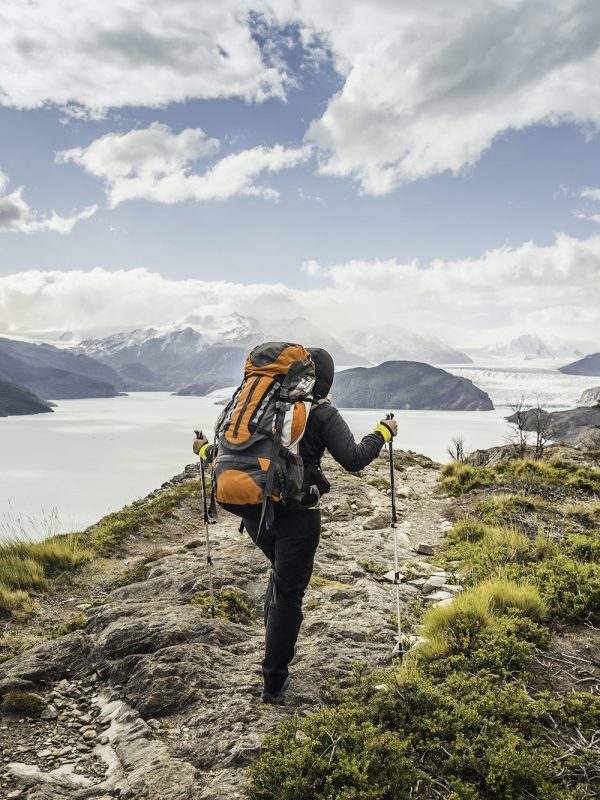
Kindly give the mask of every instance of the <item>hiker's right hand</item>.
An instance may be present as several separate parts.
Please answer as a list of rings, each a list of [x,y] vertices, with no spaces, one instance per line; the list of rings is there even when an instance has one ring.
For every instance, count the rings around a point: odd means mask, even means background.
[[[200,450],[204,445],[208,444],[208,439],[203,436],[200,438],[195,438],[193,441],[193,450],[194,454],[198,455]]]
[[[398,434],[398,425],[395,419],[387,418],[380,421],[380,424],[388,428],[393,437]]]

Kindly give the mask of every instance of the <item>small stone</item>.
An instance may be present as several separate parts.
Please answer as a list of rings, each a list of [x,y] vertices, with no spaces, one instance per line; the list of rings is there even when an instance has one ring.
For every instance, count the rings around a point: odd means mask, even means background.
[[[43,749],[45,750],[38,751],[36,755],[37,755],[38,758],[47,758],[53,755],[53,751],[49,749]]]
[[[441,599],[433,603],[433,606],[441,607],[449,605],[453,603],[454,599],[455,598],[451,597],[449,598]]]
[[[377,530],[385,528],[390,527],[391,523],[391,519],[389,514],[385,513],[381,513],[365,521],[362,526],[364,530]]]
[[[395,573],[392,569],[382,576],[384,579],[392,583],[395,583]],[[401,584],[405,580],[405,576],[400,573],[399,574],[399,580]]]
[[[97,740],[100,745],[107,745],[109,742],[109,737],[105,734],[99,736]]]
[[[155,730],[159,730],[162,727],[160,721],[154,718],[152,718],[147,721],[147,723],[151,728]]]
[[[454,595],[450,592],[440,590],[433,593],[429,595],[427,599],[431,601],[437,601],[444,600],[453,599]]]
[[[199,539],[194,539],[184,543],[183,548],[187,550],[197,549],[204,545],[203,540]]]
[[[420,587],[424,586],[426,582],[426,578],[415,578],[417,579],[412,579],[407,582],[407,583],[416,587]]]
[[[416,552],[423,555],[432,555],[435,553],[435,549],[432,545],[422,542],[416,546]]]
[[[10,792],[6,795],[6,799],[9,800],[17,800],[22,796],[22,792],[19,790],[15,790]]]
[[[302,730],[298,729],[295,734],[295,737],[296,741],[305,741],[309,739],[309,738]]]
[[[96,738],[97,734],[95,730],[96,729],[88,729],[84,731],[83,731],[81,735],[84,740],[88,740],[88,741]]]
[[[431,576],[426,581],[422,588],[423,593],[428,593],[436,589],[440,589],[444,584],[446,579],[441,576]]]
[[[58,712],[56,708],[52,705],[48,705],[40,714],[40,719],[45,720],[52,720],[58,718]]]
[[[460,585],[448,584],[444,584],[441,588],[445,591],[456,593],[462,592],[464,589],[464,587]]]

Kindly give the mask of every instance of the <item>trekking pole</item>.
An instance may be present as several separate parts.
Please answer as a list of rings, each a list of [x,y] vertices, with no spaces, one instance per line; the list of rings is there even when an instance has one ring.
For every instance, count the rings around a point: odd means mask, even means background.
[[[397,623],[397,642],[392,653],[392,658],[399,658],[401,661],[406,651],[405,649],[401,623],[401,607],[399,587],[403,579],[399,571],[398,559],[397,526],[397,515],[395,489],[394,458],[393,455],[393,437],[389,442],[390,479],[392,514],[391,527],[394,540],[394,576]],[[394,414],[390,412],[386,415],[386,419],[393,419]]]
[[[214,600],[213,581],[213,564],[211,552],[209,529],[209,521],[206,492],[205,480],[204,461],[200,457],[202,495],[203,509],[203,517],[205,529],[206,543],[206,559],[208,570],[210,603],[211,615],[214,619],[216,615]],[[202,431],[194,430],[197,439],[202,439]]]

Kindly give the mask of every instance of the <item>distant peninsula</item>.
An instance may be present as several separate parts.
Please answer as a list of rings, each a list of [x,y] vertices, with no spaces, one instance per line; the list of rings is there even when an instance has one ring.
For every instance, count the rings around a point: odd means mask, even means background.
[[[559,368],[561,373],[586,376],[600,376],[600,352],[587,355],[581,359]]]
[[[389,361],[372,368],[359,367],[343,371],[336,375],[332,390],[333,400],[338,407],[353,408],[377,408],[439,410],[493,410],[494,406],[488,394],[473,384],[471,380],[455,376],[444,370],[424,363],[411,361]]]
[[[40,398],[28,389],[10,381],[0,376],[0,417],[45,413],[49,413],[53,410],[50,403]]]

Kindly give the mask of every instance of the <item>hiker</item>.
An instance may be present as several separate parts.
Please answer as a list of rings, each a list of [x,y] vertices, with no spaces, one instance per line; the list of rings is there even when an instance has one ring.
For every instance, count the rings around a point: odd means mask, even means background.
[[[358,471],[377,458],[383,446],[397,434],[397,423],[392,419],[383,420],[357,444],[347,424],[328,398],[334,375],[334,361],[325,349],[309,348],[309,352],[314,364],[315,383],[312,392],[312,404],[303,436],[299,444],[299,454],[304,465],[304,478],[301,501],[290,504],[274,503],[274,518],[270,527],[261,526],[259,535],[259,519],[243,518],[243,524],[250,536],[272,564],[264,606],[265,638],[265,652],[262,667],[264,681],[263,702],[279,704],[290,682],[288,667],[294,656],[296,643],[302,620],[302,600],[312,574],[315,553],[319,542],[321,525],[319,497],[331,488],[319,464],[326,449],[340,465],[350,472]],[[212,458],[212,447],[204,437],[193,441],[193,451],[202,458]]]

